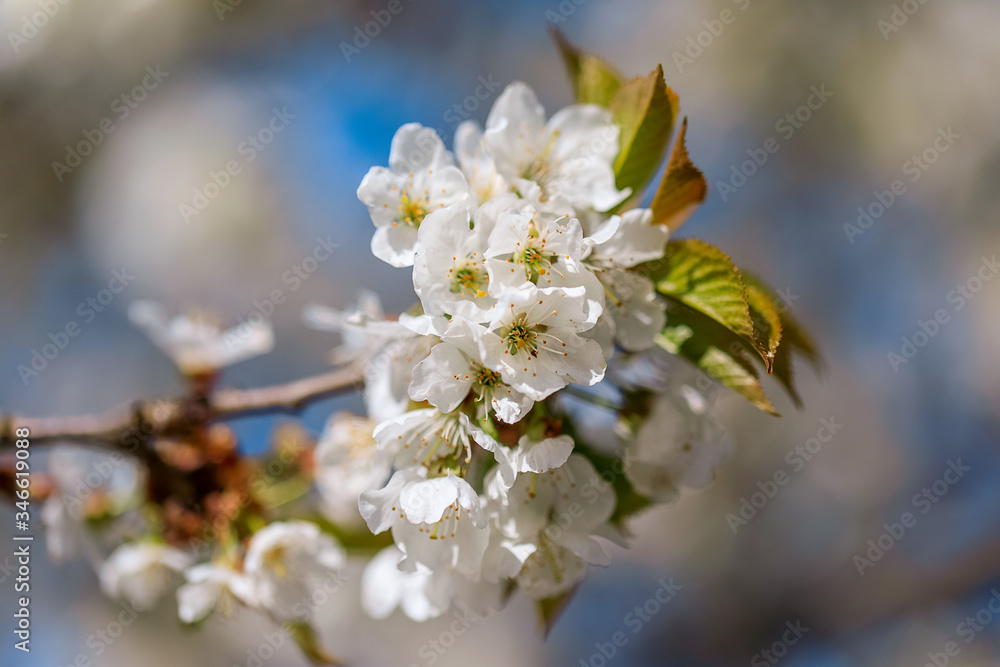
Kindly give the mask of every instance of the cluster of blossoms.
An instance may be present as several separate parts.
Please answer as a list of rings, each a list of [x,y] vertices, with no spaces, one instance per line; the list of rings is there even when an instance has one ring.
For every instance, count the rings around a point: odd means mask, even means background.
[[[345,344],[336,354],[365,364],[365,397],[370,419],[347,424],[335,419],[329,449],[365,453],[363,467],[356,460],[318,472],[326,497],[336,499],[381,476],[374,487],[360,491],[360,514],[374,534],[390,531],[394,543],[371,562],[364,578],[363,602],[370,613],[384,617],[398,605],[418,621],[443,613],[455,602],[474,608],[515,586],[534,599],[554,598],[574,590],[590,565],[608,565],[607,540],[624,544],[616,477],[649,502],[672,499],[681,485],[702,486],[731,447],[728,438],[708,412],[707,398],[693,387],[695,381],[654,344],[665,323],[665,304],[642,266],[663,257],[670,229],[653,223],[651,210],[624,206],[632,193],[617,189],[612,165],[619,149],[618,130],[608,109],[588,104],[569,105],[548,119],[533,90],[515,81],[497,98],[483,129],[470,120],[457,128],[453,156],[433,130],[413,123],[401,127],[393,138],[388,167],[372,167],[357,190],[376,228],[371,245],[374,255],[395,267],[410,268],[419,305],[393,322],[384,319],[376,298],[366,293],[353,313],[314,308],[306,318],[315,325],[343,332]],[[577,442],[574,413],[598,411],[591,403],[600,382],[620,438],[612,450],[595,455],[595,443]]]
[[[342,335],[333,361],[363,370],[366,417],[337,412],[309,453],[279,459],[293,486],[303,479],[318,492],[320,518],[281,511],[284,478],[254,479],[227,428],[214,423],[157,444],[157,457],[190,476],[177,490],[148,479],[143,502],[139,481],[89,514],[123,516],[153,505],[153,526],[124,529],[128,539],[102,558],[67,503],[70,480],[59,481],[44,511],[53,554],[62,558],[81,548],[97,561],[104,592],[146,608],[176,585],[180,619],[191,624],[238,605],[261,611],[281,622],[308,622],[313,594],[345,569],[353,545],[334,539],[366,529],[385,537],[361,577],[361,603],[373,617],[386,617],[398,608],[416,621],[440,616],[456,604],[478,610],[498,603],[515,589],[539,601],[570,595],[592,565],[609,565],[608,543],[627,544],[624,520],[638,508],[673,499],[681,488],[705,485],[732,445],[711,412],[704,378],[656,345],[666,322],[666,305],[649,276],[648,264],[663,259],[670,230],[617,185],[613,163],[619,152],[619,130],[610,111],[597,105],[573,104],[548,119],[533,90],[514,82],[498,97],[483,129],[469,121],[458,127],[452,154],[433,130],[412,123],[399,128],[392,142],[388,168],[371,168],[357,191],[376,228],[371,245],[374,255],[395,267],[410,269],[419,305],[395,318],[386,318],[377,296],[365,292],[351,312],[313,306],[304,314],[308,325]],[[168,318],[159,306],[140,301],[129,315],[200,389],[192,409],[204,403],[221,367],[269,351],[274,337],[266,323],[249,332],[225,331],[201,318]]]

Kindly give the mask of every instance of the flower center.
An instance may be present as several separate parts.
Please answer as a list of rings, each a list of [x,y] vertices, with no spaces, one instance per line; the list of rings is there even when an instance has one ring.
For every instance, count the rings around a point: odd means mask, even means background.
[[[527,322],[527,316],[524,314],[519,314],[514,320],[511,325],[504,330],[502,338],[506,344],[508,351],[511,355],[515,355],[523,349],[533,356],[537,356],[537,326]]]
[[[476,372],[476,381],[482,388],[491,389],[501,384],[502,380],[501,375],[497,372],[487,368],[476,365],[474,365],[474,372]]]
[[[545,253],[545,240],[539,239],[535,231],[523,250],[513,253],[510,261],[520,264],[524,268],[526,279],[535,284],[541,275],[545,275],[553,264],[559,259],[555,253]]]
[[[403,442],[403,448],[412,459],[412,463],[425,466],[434,474],[443,474],[470,457],[468,434],[456,416],[449,414],[423,423],[397,437]]]
[[[264,559],[266,567],[270,569],[278,576],[283,578],[287,576],[288,572],[286,565],[286,551],[284,547],[278,547],[268,552]]]
[[[471,260],[467,260],[462,264],[449,270],[451,277],[451,292],[458,294],[464,299],[468,294],[479,298],[486,297],[486,287],[488,283],[488,275],[482,268]]]
[[[423,198],[412,198],[405,189],[400,198],[400,203],[398,207],[397,224],[403,224],[414,227],[418,227],[427,213],[428,202]]]

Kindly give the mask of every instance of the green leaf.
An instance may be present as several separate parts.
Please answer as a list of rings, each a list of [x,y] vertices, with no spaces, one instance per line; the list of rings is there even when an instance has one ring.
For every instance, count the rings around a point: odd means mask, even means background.
[[[778,350],[782,335],[782,325],[778,309],[766,292],[755,285],[745,283],[747,298],[754,330],[755,349],[762,352],[764,361],[768,374],[773,373],[776,354]]]
[[[759,290],[749,293],[739,271],[727,255],[715,246],[696,239],[681,239],[668,242],[665,259],[647,264],[647,269],[661,294],[708,316],[736,336],[739,342],[759,357],[769,375],[773,370],[774,360],[782,329],[777,311],[766,295]]]
[[[654,217],[654,223],[665,225],[673,232],[680,228],[707,196],[708,189],[707,182],[702,172],[691,162],[686,146],[687,119],[685,117],[665,172],[651,205]]]
[[[688,238],[668,242],[664,260],[656,264],[650,277],[655,283],[659,293],[706,315],[737,335],[749,340],[753,339],[753,326],[744,285],[738,270],[727,255],[717,247],[698,239]]]
[[[289,622],[287,627],[292,637],[307,659],[314,665],[338,665],[343,664],[324,650],[320,644],[316,632],[310,624],[303,622]]]
[[[620,128],[620,151],[614,164],[617,187],[622,190],[630,188],[636,193],[641,191],[656,171],[664,156],[679,109],[678,97],[665,83],[662,65],[658,65],[656,69],[647,75],[629,80],[618,89],[610,104],[616,123]]]
[[[802,400],[795,387],[792,360],[793,354],[797,351],[806,357],[816,371],[821,371],[823,366],[822,360],[814,343],[809,335],[791,314],[786,306],[778,304],[781,300],[775,291],[755,275],[743,273],[744,280],[749,290],[755,290],[766,297],[778,314],[782,330],[782,344],[775,353],[773,368],[773,374],[784,387],[797,407],[802,407]]]
[[[657,343],[668,352],[683,357],[695,365],[710,377],[749,400],[755,407],[776,416],[780,416],[767,397],[759,381],[757,372],[745,352],[745,341],[708,316],[682,304],[673,303],[668,310],[668,325],[657,339]]]
[[[570,43],[558,29],[552,28],[551,34],[561,54],[568,71],[576,100],[580,103],[590,103],[608,107],[622,83],[623,78],[614,68],[598,55],[581,50]]]

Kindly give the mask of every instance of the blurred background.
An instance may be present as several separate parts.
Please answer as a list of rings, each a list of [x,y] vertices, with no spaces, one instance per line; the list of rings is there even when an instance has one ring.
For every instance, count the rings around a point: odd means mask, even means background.
[[[1000,212],[1000,75],[1000,5],[992,0],[869,2],[575,0],[482,2],[401,0],[402,11],[375,29],[388,1],[160,0],[0,0],[0,411],[32,415],[80,414],[179,390],[170,362],[126,321],[127,304],[139,298],[212,309],[231,322],[246,320],[276,288],[288,297],[269,316],[277,331],[276,351],[228,370],[224,383],[250,388],[324,370],[334,337],[302,326],[301,311],[308,302],[348,308],[360,287],[378,291],[390,313],[407,308],[414,299],[407,276],[370,256],[371,222],[353,193],[369,166],[385,164],[394,129],[411,120],[439,129],[447,144],[461,119],[483,120],[502,85],[519,78],[535,87],[550,113],[572,97],[547,29],[555,24],[580,46],[600,52],[629,76],[646,73],[660,61],[690,123],[689,152],[711,182],[710,198],[680,232],[714,242],[786,295],[787,307],[815,334],[827,362],[821,378],[800,363],[798,379],[807,407],[798,412],[772,382],[767,387],[784,418],[768,417],[731,393],[722,396],[722,417],[737,441],[737,453],[712,486],[643,515],[634,525],[635,543],[606,570],[594,570],[546,642],[539,636],[526,599],[467,629],[452,617],[417,625],[398,614],[384,623],[367,620],[357,608],[357,578],[320,610],[323,643],[356,665],[811,665],[999,665],[1000,621],[987,605],[1000,588],[1000,279],[996,280]],[[110,644],[94,639],[122,610],[99,594],[95,575],[84,561],[54,566],[38,552],[34,558],[34,643],[30,657],[16,651],[5,628],[0,663],[19,665],[253,665],[267,625],[249,614],[190,633],[179,626],[172,600],[139,619]],[[18,370],[71,321],[82,330],[37,376]],[[8,539],[0,541],[0,616],[9,620],[13,602]],[[341,247],[298,283],[287,278],[329,235]],[[276,420],[260,419],[236,425],[248,449],[264,447]],[[333,408],[361,409],[356,396],[312,406],[303,421],[315,433]],[[781,471],[788,480],[742,524],[731,519]],[[781,148],[741,181],[736,172],[771,137]],[[683,587],[667,605],[645,605],[668,578]],[[881,537],[906,511],[916,518],[900,539]],[[293,646],[283,646],[271,660],[277,664],[306,664]],[[117,272],[128,279],[120,293],[106,291]],[[615,632],[627,639],[608,657]],[[240,173],[220,177],[232,160]]]

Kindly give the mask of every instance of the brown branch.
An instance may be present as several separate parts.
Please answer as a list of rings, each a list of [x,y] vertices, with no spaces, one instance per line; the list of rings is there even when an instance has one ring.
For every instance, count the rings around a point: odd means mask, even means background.
[[[280,412],[297,412],[310,403],[361,388],[363,382],[362,373],[358,368],[347,367],[324,374],[305,378],[285,384],[247,390],[231,389],[221,390],[214,395],[211,402],[215,418],[225,419],[257,413]]]
[[[363,382],[360,369],[348,367],[284,384],[252,389],[222,389],[201,400],[190,397],[171,398],[131,404],[93,415],[61,417],[26,417],[7,415],[0,417],[0,452],[14,447],[16,429],[28,428],[31,445],[44,445],[62,442],[110,447],[136,454],[137,444],[153,437],[182,433],[207,422],[231,419],[244,416],[277,412],[296,412],[313,402],[359,389]]]

